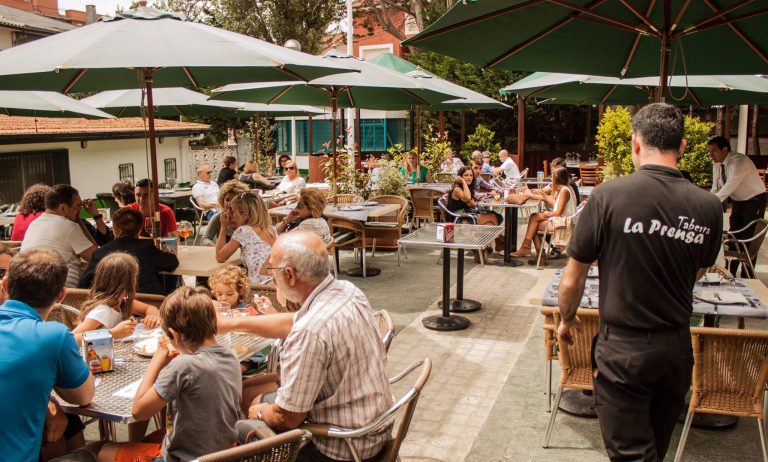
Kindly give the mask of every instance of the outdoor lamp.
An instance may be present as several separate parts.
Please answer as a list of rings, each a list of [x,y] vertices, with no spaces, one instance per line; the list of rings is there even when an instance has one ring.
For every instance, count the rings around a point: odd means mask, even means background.
[[[297,51],[301,51],[301,45],[299,41],[294,39],[290,39],[285,42],[283,46],[290,49]]]

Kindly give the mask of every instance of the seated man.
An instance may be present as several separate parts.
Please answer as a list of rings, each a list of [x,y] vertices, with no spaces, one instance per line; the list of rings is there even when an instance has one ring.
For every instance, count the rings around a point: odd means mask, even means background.
[[[216,209],[219,193],[219,184],[212,179],[212,169],[210,165],[206,164],[200,164],[197,168],[197,175],[198,179],[192,188],[192,196],[199,207],[205,211],[203,215],[206,220],[211,218],[218,210]]]
[[[44,249],[33,249],[20,252],[11,262],[7,277],[3,282],[10,298],[0,308],[0,374],[0,392],[4,398],[0,402],[0,413],[3,417],[3,430],[0,434],[0,452],[6,460],[37,461],[44,436],[48,442],[60,438],[63,428],[57,430],[47,429],[44,435],[44,423],[52,389],[71,404],[88,405],[95,393],[94,379],[83,359],[72,335],[63,324],[52,322],[44,322],[54,304],[61,301],[65,294],[64,285],[68,272],[64,259],[55,251]]]
[[[328,424],[345,428],[362,427],[387,410],[393,402],[385,367],[385,351],[377,330],[373,312],[364,294],[351,283],[334,279],[329,273],[325,246],[316,235],[298,230],[280,235],[273,247],[269,260],[277,287],[277,298],[282,305],[289,301],[302,305],[298,312],[240,318],[220,318],[220,331],[240,330],[271,338],[285,338],[281,359],[280,386],[273,397],[271,393],[255,397],[249,411],[249,418],[261,420],[272,428],[293,429],[305,422]],[[344,441],[313,436],[312,441],[301,450],[298,461],[306,462],[349,461],[352,457]],[[378,432],[354,441],[362,459],[369,459],[378,455],[391,437],[391,425]],[[258,303],[268,303],[263,297]]]
[[[152,200],[153,188],[151,179],[142,179],[137,182],[135,189],[135,203],[126,206],[140,211],[145,219],[152,217],[150,202]],[[173,210],[160,202],[158,209],[160,213],[161,231],[159,237],[177,237],[177,228],[176,219]],[[143,226],[140,232],[140,236],[145,237],[150,237],[145,226]]]
[[[62,184],[53,186],[46,195],[45,202],[46,211],[30,224],[21,245],[22,251],[34,248],[45,248],[56,251],[64,260],[68,268],[66,287],[77,287],[81,272],[81,259],[89,261],[97,246],[89,239],[90,235],[80,220],[81,199],[77,190],[71,186]]]
[[[83,288],[90,288],[93,280],[95,268],[102,259],[115,252],[124,252],[129,253],[136,257],[139,264],[138,285],[137,292],[164,295],[170,292],[165,290],[162,277],[160,272],[164,271],[169,272],[175,270],[179,264],[177,256],[171,253],[158,249],[150,239],[140,239],[139,234],[143,226],[143,217],[141,212],[125,206],[114,213],[112,220],[115,239],[94,252],[88,267],[79,282],[78,287]]]
[[[494,176],[498,176],[503,173],[507,179],[515,179],[519,178],[520,174],[520,170],[514,161],[510,156],[507,150],[504,149],[499,152],[499,159],[501,160],[502,164],[498,167],[493,168]]]

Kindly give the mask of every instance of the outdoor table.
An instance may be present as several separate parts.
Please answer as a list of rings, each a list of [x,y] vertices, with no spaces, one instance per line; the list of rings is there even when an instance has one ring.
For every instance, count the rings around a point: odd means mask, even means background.
[[[0,215],[0,226],[6,226],[13,225],[15,221],[15,216],[4,215]]]
[[[504,259],[502,265],[507,266],[520,266],[525,263],[517,260],[513,260],[511,255],[512,249],[517,249],[518,213],[518,209],[523,208],[538,208],[541,202],[540,200],[531,198],[521,205],[506,203],[507,202],[482,201],[478,203],[478,206],[489,207],[504,207]]]
[[[583,197],[589,197],[591,194],[594,188],[594,186],[580,186],[579,189],[579,195]]]
[[[438,192],[444,194],[448,193],[451,189],[454,183],[415,183],[408,185],[408,189],[419,188],[424,188],[433,190]]]
[[[540,179],[536,177],[532,177],[528,178],[522,178],[517,181],[523,184],[530,185],[534,185],[538,187],[538,189],[542,189],[552,183],[551,179],[543,177]]]
[[[450,311],[459,312],[478,311],[481,307],[481,303],[473,300],[464,299],[463,286],[464,250],[473,250],[481,253],[502,232],[502,226],[459,224],[454,224],[455,234],[453,243],[437,242],[437,225],[432,223],[409,234],[399,240],[398,244],[406,246],[441,248],[443,253],[443,265],[442,300],[439,305],[442,309],[442,314],[424,318],[422,323],[427,329],[442,331],[449,331],[466,329],[471,322],[466,318],[461,316],[451,316]],[[457,259],[456,298],[450,299],[450,249],[457,249]]]
[[[694,287],[694,293],[703,289],[717,287],[717,291],[741,293],[748,301],[748,305],[720,305],[716,306],[695,299],[692,308],[693,313],[704,315],[706,320],[716,315],[764,319],[768,318],[768,289],[760,280],[735,278],[732,283],[725,283],[714,286],[697,282]],[[539,306],[557,306],[557,292],[563,269],[545,269],[531,291],[530,303]],[[592,395],[569,389],[563,392],[559,409],[571,414],[583,417],[596,417]],[[738,418],[734,417],[701,413],[696,415],[692,424],[698,428],[721,429],[737,424]],[[585,283],[585,290],[579,306],[583,308],[598,308],[599,300],[599,278],[590,276]],[[686,406],[680,420],[684,421]]]
[[[202,277],[209,277],[218,269],[227,264],[232,264],[238,267],[242,262],[240,259],[240,251],[238,250],[224,263],[217,263],[215,256],[216,248],[211,246],[195,246],[179,245],[177,253],[177,257],[179,261],[179,266],[173,271],[164,274],[195,276]]]
[[[573,169],[577,169],[580,167],[588,167],[592,166],[596,167],[599,165],[598,161],[594,160],[596,161],[581,161],[577,162],[569,161],[571,162],[566,162],[566,168]]]
[[[395,214],[400,208],[400,204],[379,204],[363,206],[361,210],[350,210],[346,208],[352,204],[341,204],[337,207],[330,204],[325,207],[323,214],[328,217],[340,218],[359,222],[363,223],[372,218]],[[287,216],[296,204],[289,204],[289,205],[268,209],[270,214],[278,216]],[[359,266],[345,272],[346,274],[353,277],[363,277],[362,258]],[[369,266],[366,266],[365,277],[377,276],[381,273],[381,269]]]
[[[181,188],[172,190],[166,189],[162,189],[158,190],[159,197],[164,198],[178,199],[192,196],[192,188]]]
[[[101,429],[104,435],[114,435],[113,423],[130,423],[135,421],[131,413],[131,407],[133,400],[133,396],[114,396],[117,392],[142,378],[151,358],[140,356],[133,351],[133,341],[114,341],[115,370],[105,373],[95,374],[97,382],[96,391],[91,404],[82,407],[68,403],[61,398],[57,398],[63,410],[67,413],[99,419]],[[253,335],[238,333],[217,335],[216,339],[219,344],[231,347],[235,352],[240,360],[244,360],[268,346],[272,340]]]

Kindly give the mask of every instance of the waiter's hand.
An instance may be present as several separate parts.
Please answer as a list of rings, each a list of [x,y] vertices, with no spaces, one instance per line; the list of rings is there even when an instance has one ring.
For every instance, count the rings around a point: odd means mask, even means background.
[[[574,342],[572,331],[574,329],[581,330],[581,323],[577,316],[573,318],[573,319],[569,321],[561,320],[558,330],[557,334],[559,343],[560,342],[571,346]]]

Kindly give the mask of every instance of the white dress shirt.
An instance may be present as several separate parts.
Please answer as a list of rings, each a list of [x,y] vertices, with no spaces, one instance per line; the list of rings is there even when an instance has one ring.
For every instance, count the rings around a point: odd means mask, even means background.
[[[759,175],[754,164],[746,155],[736,152],[730,152],[726,157],[722,164],[718,163],[713,164],[713,182],[711,191],[716,194],[721,201],[725,201],[729,197],[735,201],[744,201],[752,198],[757,195],[766,191],[766,187]],[[721,165],[725,165],[725,179],[723,178]]]
[[[218,202],[219,190],[219,186],[216,182],[212,180],[208,182],[199,180],[192,186],[192,194],[195,200],[202,198],[207,203],[215,206]]]
[[[507,179],[516,179],[520,177],[520,171],[518,167],[511,157],[509,157],[501,164],[500,168],[504,171],[504,173]]]

